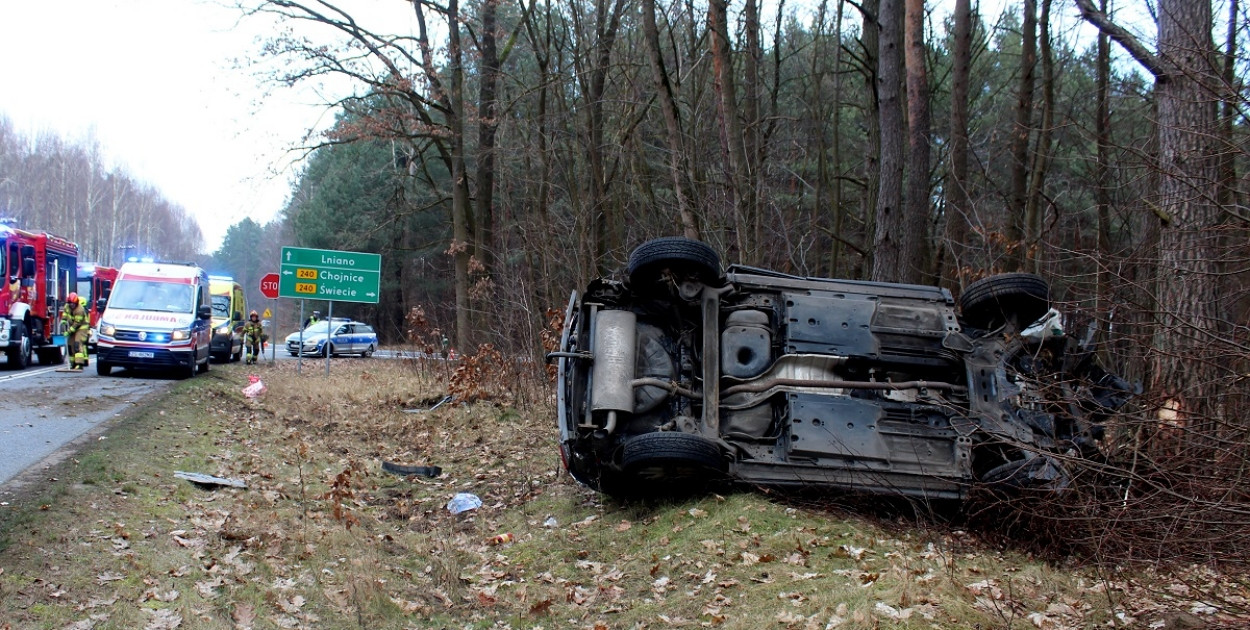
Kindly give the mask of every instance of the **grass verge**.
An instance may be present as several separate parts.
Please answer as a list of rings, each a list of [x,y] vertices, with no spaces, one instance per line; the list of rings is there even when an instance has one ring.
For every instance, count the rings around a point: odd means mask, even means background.
[[[1176,577],[1059,566],[985,544],[964,531],[888,521],[749,493],[619,505],[578,485],[561,472],[545,388],[500,390],[474,405],[436,404],[447,393],[446,372],[414,362],[335,360],[330,379],[316,369],[297,374],[292,363],[255,369],[269,389],[256,401],[241,396],[248,369],[233,364],[180,384],[58,469],[38,495],[0,515],[0,628],[669,628],[1043,628],[1232,626],[1239,620]],[[173,476],[178,469],[246,480],[248,489],[203,489]],[[381,461],[442,466],[437,479],[399,477],[380,470]],[[444,506],[458,492],[475,493],[484,503],[476,510],[453,516]],[[1240,598],[1235,582],[1198,567],[1187,572]]]

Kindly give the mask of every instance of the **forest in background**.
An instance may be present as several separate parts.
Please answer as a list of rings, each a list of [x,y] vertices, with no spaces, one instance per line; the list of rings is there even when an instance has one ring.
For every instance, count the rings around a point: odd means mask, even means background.
[[[539,354],[548,314],[596,275],[620,273],[632,247],[655,236],[683,235],[709,242],[726,260],[799,274],[943,284],[953,291],[996,271],[1033,271],[1048,279],[1070,334],[1089,339],[1104,365],[1143,387],[1135,413],[1110,433],[1107,449],[1130,455],[1137,492],[1127,533],[1111,541],[1097,533],[1124,519],[1128,498],[1087,497],[1055,530],[1112,550],[1142,549],[1141,541],[1170,541],[1154,553],[1216,555],[1243,548],[1250,505],[1245,482],[1250,426],[1244,419],[1250,353],[1245,285],[1247,280],[1246,7],[1240,0],[1158,0],[1135,23],[1117,21],[1128,5],[1107,0],[1020,0],[998,15],[982,14],[978,3],[887,0],[758,3],[754,0],[411,1],[415,28],[403,32],[371,31],[338,5],[316,0],[255,0],[239,5],[245,14],[278,15],[288,27],[263,44],[262,57],[282,69],[268,78],[283,86],[332,75],[353,81],[356,95],[328,105],[338,114],[332,130],[311,147],[282,216],[267,226],[248,220],[231,227],[215,259],[238,276],[263,269],[282,244],[382,253],[382,303],[341,308],[373,323],[389,341],[408,340],[413,308],[465,352],[487,342],[507,352]],[[1080,23],[1097,26],[1097,38],[1077,37]]]
[[[995,272],[1032,271],[1048,279],[1070,335],[1087,341],[1102,364],[1141,386],[1142,394],[1107,432],[1105,469],[1091,467],[1091,480],[1113,469],[1124,485],[1068,494],[1061,502],[1015,510],[1015,525],[1100,556],[1248,560],[1250,426],[1244,419],[1250,358],[1245,285],[1247,277],[1246,6],[1237,0],[1160,0],[1143,10],[1107,0],[1020,0],[995,17],[968,0],[942,4],[948,15],[921,0],[820,1],[815,3],[639,0],[411,2],[415,27],[405,32],[371,31],[338,5],[310,0],[255,0],[244,10],[279,16],[292,28],[266,42],[265,54],[283,70],[271,78],[285,85],[334,74],[355,82],[357,94],[337,103],[337,124],[312,151],[284,214],[297,244],[383,252],[384,307],[371,314],[381,330],[394,336],[413,307],[464,350],[487,342],[510,353],[538,353],[542,327],[590,278],[620,272],[632,248],[651,237],[678,234],[708,242],[728,261],[801,274],[940,284],[954,291]],[[1080,39],[1077,24],[1093,26],[1096,36]]]
[[[75,141],[46,131],[29,138],[16,129],[11,121],[0,112],[0,218],[13,219],[16,227],[36,231],[48,231],[76,242],[80,249],[80,259],[116,267],[129,256],[148,255],[167,260],[197,260],[203,247],[201,227],[184,208],[164,198],[156,185],[138,180],[123,168],[107,164],[101,147],[92,137]]]

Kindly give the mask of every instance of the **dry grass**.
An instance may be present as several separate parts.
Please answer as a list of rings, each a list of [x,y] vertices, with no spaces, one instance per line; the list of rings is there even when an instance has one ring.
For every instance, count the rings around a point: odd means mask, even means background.
[[[318,363],[297,375],[291,362],[258,369],[269,389],[253,402],[240,395],[247,373],[242,366],[227,367],[180,385],[162,404],[142,411],[58,472],[44,493],[0,515],[0,628],[670,628],[1018,628],[1155,627],[1192,620],[1204,625],[1236,622],[1196,591],[1164,593],[1174,575],[1111,575],[1053,566],[1018,553],[989,548],[969,533],[849,516],[837,511],[743,494],[629,505],[606,501],[560,472],[548,387],[513,375],[479,391],[484,401],[427,410],[446,395],[450,373],[437,365],[376,360],[336,360],[329,380]],[[248,490],[204,490],[172,477],[178,469],[246,479]],[[442,466],[439,479],[401,478],[380,470],[381,461]],[[485,506],[463,515],[450,515],[444,505],[457,491],[477,494]],[[1193,569],[1227,596],[1243,597],[1235,580]],[[490,539],[507,531],[515,540],[494,546]]]

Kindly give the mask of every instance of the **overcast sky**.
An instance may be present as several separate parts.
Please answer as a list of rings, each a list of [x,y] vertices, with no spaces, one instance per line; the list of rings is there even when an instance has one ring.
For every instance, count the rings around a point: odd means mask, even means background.
[[[256,57],[260,39],[274,31],[260,19],[239,20],[239,12],[216,3],[193,0],[6,0],[0,15],[0,111],[28,138],[46,130],[76,143],[94,135],[111,165],[121,166],[134,178],[148,183],[197,218],[204,232],[207,252],[215,251],[229,226],[248,216],[263,224],[280,212],[289,191],[292,171],[290,147],[300,145],[309,128],[322,128],[333,119],[322,104],[325,95],[272,87],[238,61]],[[401,2],[388,2],[394,9],[404,10]]]

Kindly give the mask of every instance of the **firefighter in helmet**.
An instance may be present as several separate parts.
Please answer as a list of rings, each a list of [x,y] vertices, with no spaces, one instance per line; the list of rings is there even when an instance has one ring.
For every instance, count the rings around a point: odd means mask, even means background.
[[[259,318],[257,311],[253,310],[249,313],[249,318],[242,328],[242,332],[244,344],[244,351],[247,364],[253,364],[257,363],[260,352],[261,344],[264,337],[263,326]]]
[[[85,307],[86,297],[81,298],[75,293],[70,293],[61,312],[61,320],[64,328],[70,355],[70,370],[82,371],[88,364],[87,344],[90,332],[90,317]]]

